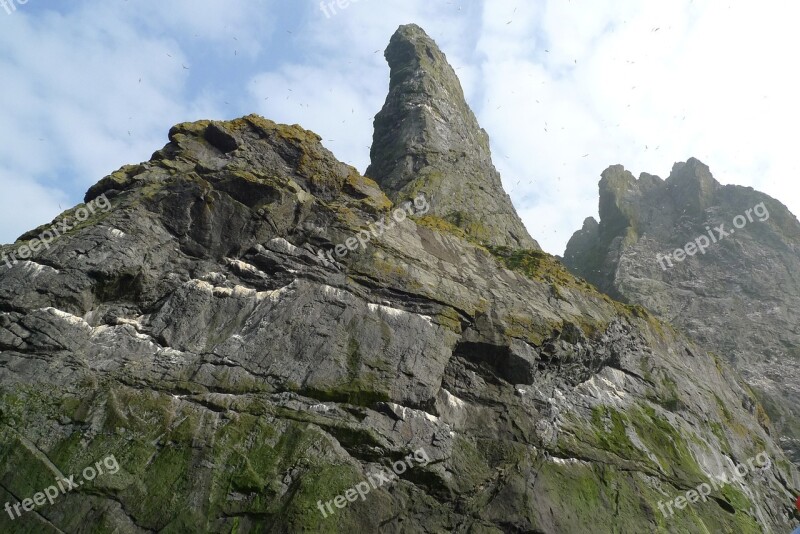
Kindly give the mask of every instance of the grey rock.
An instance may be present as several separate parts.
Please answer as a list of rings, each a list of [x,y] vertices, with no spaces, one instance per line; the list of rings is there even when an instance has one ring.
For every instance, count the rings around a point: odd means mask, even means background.
[[[317,254],[343,244],[396,207],[374,182],[336,160],[311,132],[251,115],[234,121],[179,124],[170,131],[170,142],[146,163],[121,168],[88,190],[86,202],[106,195],[113,207],[60,238],[34,257],[0,271],[0,501],[17,502],[112,455],[120,467],[13,521],[0,512],[2,532],[582,532],[788,532],[800,475],[781,450],[752,393],[730,367],[639,308],[615,302],[569,274],[559,262],[541,251],[479,245],[456,227],[411,217],[332,261]],[[712,491],[710,498],[668,518],[659,506],[761,454],[772,463]],[[395,472],[360,498],[349,489]],[[344,508],[324,506],[347,494],[354,497]]]
[[[515,210],[508,194],[503,190],[500,176],[492,162],[488,135],[480,127],[474,114],[467,104],[458,78],[444,55],[433,40],[418,26],[412,24],[399,27],[384,54],[391,68],[390,90],[383,108],[376,117],[370,165],[365,174],[376,181],[393,201],[398,203],[423,192],[430,202],[432,215],[440,217],[462,229],[478,242],[515,248],[539,249],[539,245],[532,239]]]
[[[794,462],[800,462],[800,421],[797,409],[800,398],[800,333],[796,327],[800,318],[800,224],[783,204],[751,188],[718,184],[706,165],[693,158],[675,165],[667,181],[644,173],[638,180],[618,165],[604,171],[600,185],[600,223],[589,218],[568,244],[563,261],[572,271],[612,296],[647,307],[658,317],[680,328],[699,344],[735,365],[762,400],[778,431],[777,438]],[[674,251],[693,241],[695,245],[682,261],[675,258]],[[734,218],[743,217],[736,222],[744,227],[734,228]],[[720,238],[718,226],[729,236]]]

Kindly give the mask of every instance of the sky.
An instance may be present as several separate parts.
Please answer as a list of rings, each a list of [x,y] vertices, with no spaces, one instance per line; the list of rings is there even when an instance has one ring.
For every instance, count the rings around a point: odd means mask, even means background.
[[[696,157],[708,165],[720,183],[751,186],[780,200],[796,214],[800,213],[800,168],[795,154],[800,112],[800,71],[795,67],[800,35],[795,28],[800,4],[773,0],[761,2],[601,0],[349,0],[139,0],[0,0],[0,242],[8,243],[80,202],[89,187],[123,165],[145,161],[165,144],[172,124],[203,119],[226,120],[254,113],[282,123],[299,124],[320,134],[327,149],[363,173],[369,163],[373,119],[387,97],[389,70],[382,53],[399,24],[418,23],[437,41],[460,77],[468,102],[491,139],[494,162],[529,232],[549,253],[562,254],[566,243],[587,216],[597,216],[599,175],[610,165],[622,164],[637,177],[641,171],[667,177],[674,163]]]

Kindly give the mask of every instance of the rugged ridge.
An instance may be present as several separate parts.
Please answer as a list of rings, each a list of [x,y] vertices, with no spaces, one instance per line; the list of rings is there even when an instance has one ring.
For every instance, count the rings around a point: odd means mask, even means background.
[[[797,408],[800,398],[800,329],[800,225],[786,207],[773,198],[749,188],[721,184],[714,179],[707,166],[693,158],[684,163],[676,163],[667,181],[644,173],[637,179],[620,165],[607,168],[600,182],[600,223],[589,218],[569,242],[563,260],[570,269],[612,296],[647,307],[662,319],[679,327],[697,342],[735,364],[763,399],[778,429],[782,445],[795,462],[800,462],[800,418]],[[710,232],[717,240],[721,223],[725,233],[734,232],[707,247],[704,254],[697,252],[681,262],[665,256]],[[767,213],[738,229],[733,226],[733,220],[762,203]]]
[[[122,468],[13,521],[0,512],[2,532],[533,532],[786,532],[800,476],[782,453],[754,395],[730,367],[639,308],[615,302],[569,274],[553,257],[538,251],[479,245],[459,228],[426,216],[410,216],[335,262],[316,252],[344,243],[397,208],[376,183],[336,160],[314,133],[252,115],[228,122],[202,121],[174,126],[167,145],[147,162],[124,167],[91,187],[85,202],[106,194],[113,207],[59,238],[37,256],[0,271],[0,500],[19,501],[112,453]],[[430,460],[325,518],[318,506],[422,447]],[[659,506],[765,452],[772,462],[712,491],[710,498],[665,518]]]
[[[400,27],[391,40],[384,54],[391,69],[389,93],[384,106],[375,119],[374,141],[371,150],[371,164],[365,174],[377,182],[394,202],[410,198],[422,191],[430,200],[433,214],[464,230],[466,234],[481,243],[539,250],[539,246],[529,235],[502,186],[500,176],[492,163],[488,136],[467,104],[458,78],[444,55],[433,40],[418,26],[412,24]]]

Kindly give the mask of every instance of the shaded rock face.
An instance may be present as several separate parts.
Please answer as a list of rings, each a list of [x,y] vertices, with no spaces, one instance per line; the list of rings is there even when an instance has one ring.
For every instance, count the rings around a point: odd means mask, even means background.
[[[59,238],[37,256],[0,271],[0,502],[18,503],[66,476],[81,482],[85,468],[112,455],[120,470],[105,474],[14,520],[0,509],[1,532],[576,532],[788,532],[800,476],[782,453],[752,393],[727,365],[650,316],[643,308],[618,304],[569,274],[555,259],[539,251],[479,246],[457,228],[412,215],[334,261],[319,251],[334,248],[398,209],[376,184],[335,159],[312,132],[250,116],[233,121],[180,124],[170,131],[170,142],[148,162],[122,168],[88,190],[86,202],[106,195],[112,207]],[[705,499],[665,517],[659,506],[723,475]],[[360,497],[348,491],[409,458],[424,458]],[[771,459],[733,479],[734,467],[760,455]]]
[[[679,327],[701,345],[734,364],[761,398],[778,430],[777,438],[795,463],[800,462],[800,418],[797,407],[800,402],[800,276],[800,224],[782,203],[750,188],[720,185],[702,162],[694,159],[676,164],[668,180],[644,174],[637,180],[619,165],[606,169],[600,182],[600,223],[591,219],[570,239],[563,262],[574,272],[610,295],[647,307],[660,318]]]
[[[458,78],[437,45],[415,24],[400,27],[392,38],[385,55],[391,69],[390,90],[384,106],[376,117],[371,163],[365,174],[376,181],[393,201],[408,199],[422,191],[431,200],[431,213],[464,230],[466,234],[480,243],[539,250],[539,246],[529,235],[502,186],[500,176],[492,163],[488,135],[479,125],[473,113],[467,104]]]

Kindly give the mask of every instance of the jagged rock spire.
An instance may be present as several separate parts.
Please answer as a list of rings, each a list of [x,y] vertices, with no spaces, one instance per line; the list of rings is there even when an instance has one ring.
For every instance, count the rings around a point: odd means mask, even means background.
[[[370,166],[365,174],[380,184],[389,197],[398,202],[423,192],[430,201],[433,214],[453,223],[475,239],[493,245],[502,245],[518,248],[540,249],[538,245],[529,235],[502,186],[500,176],[492,163],[488,136],[467,104],[458,77],[437,45],[418,25],[400,26],[384,53],[390,68],[390,90],[383,109],[376,115]]]

